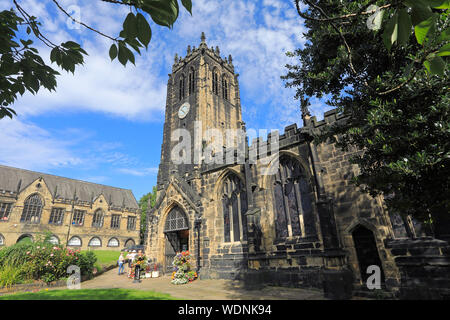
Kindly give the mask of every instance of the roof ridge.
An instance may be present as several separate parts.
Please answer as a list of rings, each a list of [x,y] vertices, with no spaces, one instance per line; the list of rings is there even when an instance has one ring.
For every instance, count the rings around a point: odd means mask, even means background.
[[[20,170],[29,172],[37,174],[39,174],[56,177],[58,178],[62,178],[74,181],[86,183],[105,187],[112,188],[120,190],[133,191],[130,189],[120,188],[118,187],[106,185],[98,183],[91,182],[83,180],[66,177],[60,176],[53,174],[45,173],[37,171],[9,166],[4,165],[0,164],[0,167],[2,167],[10,169]]]

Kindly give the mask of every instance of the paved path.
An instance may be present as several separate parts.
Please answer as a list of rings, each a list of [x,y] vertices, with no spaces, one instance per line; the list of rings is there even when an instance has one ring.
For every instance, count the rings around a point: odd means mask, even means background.
[[[110,288],[121,288],[130,289],[151,290],[169,294],[178,299],[207,300],[274,300],[278,299],[289,300],[323,300],[324,298],[321,290],[274,287],[267,287],[261,290],[244,290],[238,281],[224,280],[196,280],[191,283],[183,285],[174,285],[170,283],[170,276],[166,276],[155,278],[142,279],[142,283],[135,283],[124,274],[119,276],[117,273],[118,269],[115,268],[93,279],[81,283],[81,289]]]

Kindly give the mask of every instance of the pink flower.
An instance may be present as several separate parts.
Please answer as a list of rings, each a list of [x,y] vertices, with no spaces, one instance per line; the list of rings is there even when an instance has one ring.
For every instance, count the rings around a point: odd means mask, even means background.
[[[54,255],[53,252],[50,256],[51,257],[55,256]]]
[[[37,246],[37,249],[40,249],[40,246]]]
[[[31,254],[30,253],[30,251],[26,252],[27,255]]]

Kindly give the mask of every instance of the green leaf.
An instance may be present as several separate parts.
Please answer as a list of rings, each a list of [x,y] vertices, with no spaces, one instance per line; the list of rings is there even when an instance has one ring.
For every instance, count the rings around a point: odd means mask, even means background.
[[[445,63],[443,59],[441,57],[433,55],[429,55],[430,59],[427,59],[424,63],[424,65],[428,71],[431,75],[437,75],[442,76],[444,75]]]
[[[135,38],[138,34],[138,29],[136,16],[131,12],[127,15],[127,16],[123,24],[123,29],[125,32],[128,38]]]
[[[191,0],[181,0],[182,4],[191,15],[192,15],[192,4]]]
[[[433,8],[440,9],[449,9],[450,7],[450,1],[448,0],[420,0],[420,1],[429,6]]]
[[[439,36],[437,40],[440,42],[442,42],[450,40],[450,27],[449,27],[443,31]]]
[[[414,27],[415,33],[416,38],[418,43],[422,45],[424,42],[429,31],[433,25],[434,23],[434,17],[432,16],[427,19],[421,22]]]
[[[79,49],[80,47],[81,46],[77,43],[72,41],[67,41],[67,42],[60,44],[64,47],[68,49]]]
[[[411,17],[413,25],[415,26],[419,24],[419,23],[428,19],[433,15],[432,11],[430,7],[421,5],[420,2],[417,2],[414,7],[412,7],[411,13]]]
[[[116,44],[112,44],[109,51],[109,55],[112,62],[117,56],[118,52],[118,50]]]
[[[128,57],[128,60],[132,62],[134,66],[135,64],[135,57],[133,53],[130,49],[126,48],[126,50],[125,50]]]
[[[178,16],[178,4],[177,0],[167,0],[163,1],[153,0],[148,0],[143,4],[142,9],[150,15],[153,21],[159,25],[166,26],[170,28],[176,20]]]
[[[437,56],[450,56],[450,43],[445,44],[447,45],[442,46],[439,50],[437,54]]]
[[[128,54],[126,50],[127,49],[125,45],[121,42],[119,42],[118,59],[121,64],[125,66],[128,60]]]
[[[140,13],[138,13],[137,16],[137,25],[138,33],[137,37],[140,42],[147,48],[149,43],[151,39],[152,33],[150,26],[147,21],[145,17]]]
[[[398,24],[398,44],[401,45],[406,45],[408,42],[411,32],[412,25],[411,18],[406,9],[402,9],[399,11]]]
[[[386,48],[390,51],[392,44],[396,41],[397,37],[398,24],[397,22],[398,18],[398,14],[396,12],[394,15],[386,24],[382,37]]]
[[[59,48],[58,47],[54,47],[56,48],[53,48],[51,52],[50,57],[51,62],[53,62],[57,61],[58,57]]]

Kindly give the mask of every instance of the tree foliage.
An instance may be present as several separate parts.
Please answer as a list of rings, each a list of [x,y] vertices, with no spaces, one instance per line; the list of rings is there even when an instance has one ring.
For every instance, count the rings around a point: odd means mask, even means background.
[[[141,219],[140,234],[140,238],[141,244],[143,244],[147,230],[147,214],[148,210],[154,207],[154,206],[156,202],[157,188],[154,186],[152,190],[153,191],[146,194],[141,197],[138,204],[141,211]],[[150,203],[150,208],[148,206]]]
[[[352,162],[359,165],[360,173],[353,181],[364,191],[374,196],[383,194],[390,210],[424,220],[432,217],[441,218],[450,213],[450,112],[448,66],[450,32],[448,15],[450,2],[435,0],[393,1],[351,1],[329,0],[303,1],[307,6],[306,10],[300,10],[299,0],[295,0],[299,15],[304,18],[307,31],[304,35],[307,41],[304,48],[286,54],[297,59],[300,63],[287,65],[288,73],[282,77],[286,82],[286,86],[298,88],[296,98],[329,96],[327,104],[336,108],[347,117],[347,121],[328,127],[317,139],[317,143],[329,139],[345,150],[353,146],[363,151],[353,155]]]
[[[35,95],[42,86],[50,91],[55,90],[57,85],[56,77],[60,73],[46,64],[33,44],[36,39],[51,49],[50,61],[66,71],[74,73],[77,66],[84,64],[84,55],[88,54],[78,43],[70,40],[57,45],[50,40],[40,30],[41,23],[38,18],[31,15],[20,5],[18,0],[12,0],[13,9],[0,11],[0,119],[7,116],[11,118],[17,113],[10,107],[18,97],[28,91]],[[125,66],[129,62],[135,64],[135,53],[141,54],[142,48],[148,49],[152,34],[149,19],[158,25],[171,28],[177,19],[180,9],[178,0],[101,0],[115,6],[120,5],[128,6],[130,10],[123,23],[123,28],[117,37],[111,37],[77,20],[66,11],[56,0],[51,0],[61,13],[74,22],[112,41],[109,53],[111,60],[116,59]],[[192,0],[181,0],[183,7],[192,14]]]

